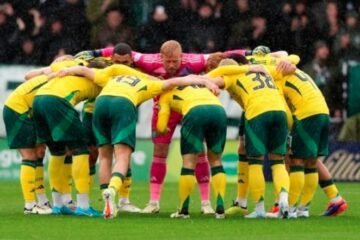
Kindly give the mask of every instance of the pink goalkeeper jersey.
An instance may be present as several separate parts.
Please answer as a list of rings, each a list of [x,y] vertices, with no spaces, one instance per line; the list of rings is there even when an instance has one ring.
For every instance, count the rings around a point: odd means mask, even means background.
[[[160,53],[149,54],[145,54],[133,51],[131,52],[135,67],[136,67],[149,74],[158,77],[165,79],[172,77],[168,75],[165,69],[164,69]],[[175,76],[185,76],[191,74],[199,74],[205,70],[206,64],[209,54],[201,54],[187,53],[183,53],[181,66]],[[110,57],[113,52],[113,47],[101,49],[101,55],[104,57]],[[232,50],[230,51],[224,52],[225,55],[229,55],[235,53],[245,55],[246,50]]]

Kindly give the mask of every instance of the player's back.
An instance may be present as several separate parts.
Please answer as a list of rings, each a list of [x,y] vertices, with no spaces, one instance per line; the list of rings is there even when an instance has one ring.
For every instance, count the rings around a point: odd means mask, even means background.
[[[174,89],[163,94],[161,97],[163,99],[170,105],[171,109],[185,115],[193,108],[197,106],[204,105],[217,105],[222,106],[221,103],[217,97],[205,87],[196,85],[188,85],[190,86],[178,87],[174,88]],[[161,107],[162,100],[160,100],[160,105]]]
[[[250,119],[262,113],[269,111],[285,111],[283,100],[281,99],[281,95],[272,78],[264,74],[260,73],[247,72],[243,74],[233,75],[224,76],[225,88],[230,94],[243,108],[246,113],[246,118]]]
[[[91,98],[95,98],[100,92],[101,88],[92,81],[86,78],[77,76],[67,76],[59,78],[58,77],[51,80],[39,89],[36,95],[47,95],[56,96],[64,99],[74,106],[80,102],[87,99]]]
[[[330,114],[325,100],[321,92],[311,77],[301,70],[297,69],[293,74],[283,77],[282,85],[285,96],[287,100],[294,115],[299,119],[300,119],[316,114]]]
[[[16,88],[10,95],[7,99],[5,103],[5,105],[6,105],[19,113],[27,112],[32,106],[32,103],[35,95],[40,87],[47,83],[48,79],[49,78],[45,75],[42,75],[35,77],[23,83]]]

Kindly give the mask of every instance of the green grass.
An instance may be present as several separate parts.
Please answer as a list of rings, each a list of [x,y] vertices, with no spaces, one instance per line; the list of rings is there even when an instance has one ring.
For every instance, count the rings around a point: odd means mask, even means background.
[[[269,219],[260,219],[249,220],[238,217],[229,217],[223,220],[217,220],[212,216],[203,216],[199,213],[200,203],[197,191],[193,194],[191,205],[191,219],[170,219],[169,215],[176,210],[178,201],[177,196],[177,183],[169,183],[165,185],[161,205],[161,213],[156,215],[123,214],[112,220],[97,219],[84,217],[58,216],[24,216],[22,212],[23,204],[19,184],[15,182],[0,182],[0,239],[115,239],[139,239],[143,240],[152,239],[253,239],[259,240],[274,239],[278,240],[287,239],[296,239],[307,240],[311,239],[322,240],[341,239],[345,240],[354,239],[359,239],[360,209],[360,183],[346,183],[338,184],[341,193],[346,199],[349,205],[349,209],[344,215],[336,217],[323,217],[319,216],[325,208],[327,201],[323,192],[319,189],[313,202],[311,212],[312,216],[308,219],[293,219],[289,220]],[[134,183],[131,196],[132,202],[143,208],[148,200],[148,183]],[[103,206],[100,197],[100,191],[94,188],[92,204],[100,210]],[[226,204],[230,205],[231,198],[235,196],[236,188],[235,184],[229,184],[227,191],[227,199]],[[267,208],[272,204],[272,187],[269,183],[267,187]]]

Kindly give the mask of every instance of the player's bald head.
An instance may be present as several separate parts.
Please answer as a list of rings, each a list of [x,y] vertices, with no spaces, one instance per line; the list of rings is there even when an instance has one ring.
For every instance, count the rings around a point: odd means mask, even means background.
[[[160,53],[164,67],[164,68],[168,74],[172,76],[176,74],[176,72],[180,69],[181,65],[182,48],[179,42],[178,42],[174,40],[170,40],[163,43],[160,49]]]
[[[160,49],[160,53],[163,55],[168,56],[174,54],[181,54],[182,52],[182,48],[179,42],[178,42],[174,40],[170,40],[163,43]]]

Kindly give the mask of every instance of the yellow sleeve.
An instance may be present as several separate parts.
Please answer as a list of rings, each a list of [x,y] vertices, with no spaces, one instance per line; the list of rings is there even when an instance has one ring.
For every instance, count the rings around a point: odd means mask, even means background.
[[[292,54],[287,57],[290,62],[296,65],[300,62],[300,57],[298,55]]]
[[[161,133],[165,133],[167,129],[168,122],[170,117],[170,100],[171,92],[167,92],[167,93],[162,94],[159,101],[159,110],[157,122],[157,131]]]
[[[247,65],[240,66],[234,65],[227,65],[225,66],[220,66],[215,69],[211,71],[207,74],[210,77],[217,77],[226,75],[230,75],[241,74],[249,71],[249,66]]]

